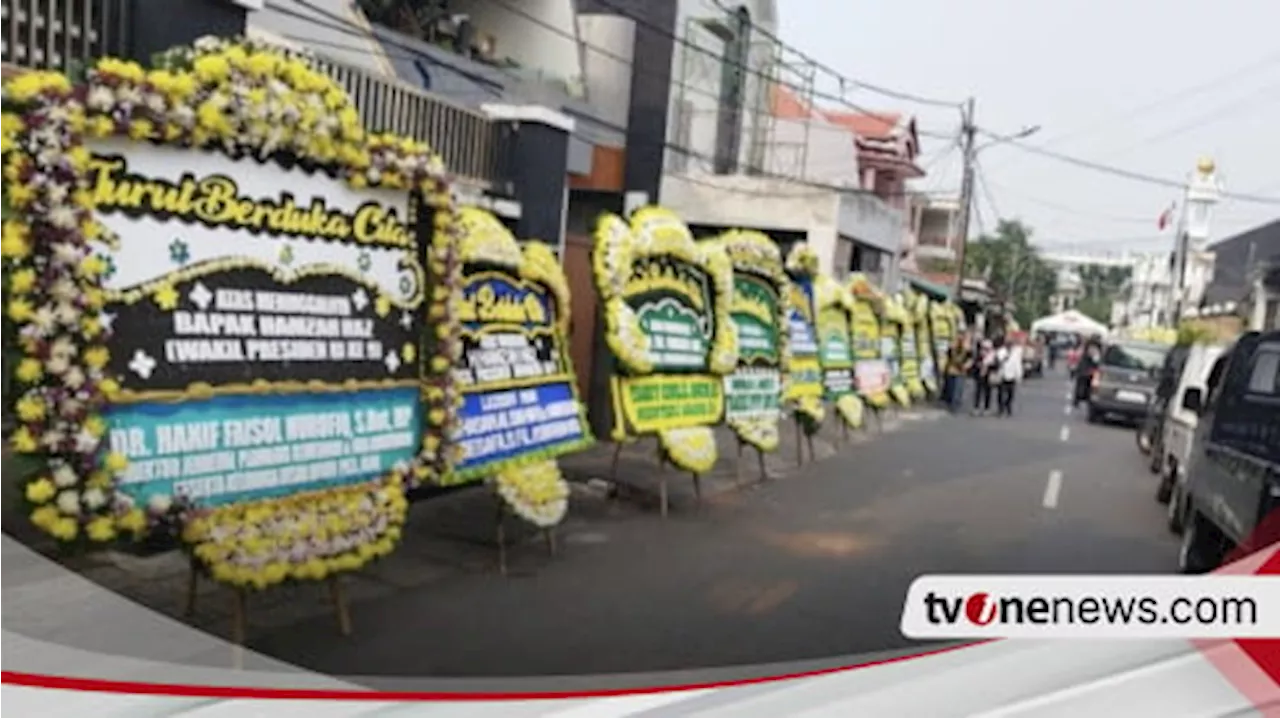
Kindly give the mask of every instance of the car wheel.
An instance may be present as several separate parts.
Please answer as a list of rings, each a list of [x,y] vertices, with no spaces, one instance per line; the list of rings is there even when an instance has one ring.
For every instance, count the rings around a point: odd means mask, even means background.
[[[1140,452],[1144,455],[1150,455],[1152,448],[1152,437],[1144,423],[1139,425],[1136,432],[1137,445]]]
[[[1170,494],[1168,500],[1167,521],[1167,525],[1170,531],[1175,534],[1181,534],[1184,529],[1184,525],[1185,507],[1181,488],[1175,482],[1171,487]]]
[[[1157,442],[1153,442],[1153,446],[1151,450],[1150,459],[1148,467],[1150,472],[1158,475],[1162,474],[1165,468],[1163,464],[1162,458],[1164,454],[1163,449]]]
[[[1099,423],[1101,416],[1100,412],[1091,404],[1088,406],[1086,418],[1088,423],[1094,424]]]
[[[1156,501],[1161,504],[1169,503],[1174,486],[1174,472],[1171,467],[1160,473],[1160,479],[1156,493]]]
[[[1178,569],[1181,574],[1204,574],[1217,567],[1217,562],[1214,557],[1214,547],[1204,520],[1193,510],[1186,520],[1178,557]]]

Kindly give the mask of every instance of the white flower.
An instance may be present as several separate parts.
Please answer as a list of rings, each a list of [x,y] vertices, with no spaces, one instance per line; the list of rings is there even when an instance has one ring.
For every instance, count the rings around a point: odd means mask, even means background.
[[[149,497],[147,504],[148,511],[154,514],[163,514],[169,511],[172,505],[172,498],[166,494],[154,494]]]
[[[65,373],[70,368],[70,357],[65,355],[53,355],[45,362],[45,368],[48,373],[59,376]]]
[[[50,294],[53,299],[62,302],[72,301],[80,294],[80,290],[70,278],[64,277],[57,280],[50,288]]]
[[[82,250],[77,246],[73,244],[65,242],[61,242],[53,244],[53,258],[58,262],[64,265],[73,266],[79,264],[82,258],[83,254]]]
[[[190,127],[194,125],[196,118],[196,114],[194,108],[185,104],[174,107],[170,112],[169,117],[175,123],[183,127]]]
[[[159,114],[164,112],[166,108],[166,102],[164,96],[158,93],[145,93],[143,101],[145,106],[155,113]]]
[[[95,512],[107,503],[107,495],[100,488],[90,488],[83,493],[82,498],[83,504],[89,511]]]
[[[60,488],[68,488],[76,485],[79,481],[79,477],[71,466],[65,463],[61,463],[52,473],[52,479],[55,485]]]
[[[81,509],[80,496],[75,490],[64,490],[58,494],[56,501],[56,505],[60,512],[69,516],[79,516]]]
[[[74,327],[78,325],[81,315],[81,310],[73,304],[69,302],[63,302],[58,304],[54,311],[57,321],[65,326]]]
[[[138,87],[130,85],[121,86],[117,91],[117,96],[118,104],[123,105],[136,105],[141,103],[142,99],[142,93]]]
[[[32,319],[29,325],[30,329],[38,336],[43,337],[50,335],[54,330],[57,320],[55,313],[48,305],[42,305],[36,310]]]
[[[62,375],[64,385],[73,390],[77,390],[84,385],[86,378],[82,369],[77,366],[72,366]]]

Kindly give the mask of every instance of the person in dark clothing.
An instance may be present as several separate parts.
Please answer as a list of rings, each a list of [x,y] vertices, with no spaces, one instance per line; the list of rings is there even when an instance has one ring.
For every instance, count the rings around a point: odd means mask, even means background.
[[[1073,405],[1078,407],[1080,403],[1088,401],[1093,374],[1100,365],[1102,349],[1100,339],[1092,336],[1085,344],[1075,371],[1075,391]]]
[[[993,388],[993,379],[997,367],[995,346],[991,340],[985,338],[981,343],[972,369],[975,382],[975,389],[973,409],[972,414],[976,416],[984,415],[990,412]]]

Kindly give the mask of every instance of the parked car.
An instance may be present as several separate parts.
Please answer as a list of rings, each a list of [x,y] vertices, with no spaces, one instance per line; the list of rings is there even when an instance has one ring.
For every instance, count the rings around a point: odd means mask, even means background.
[[[1153,452],[1160,476],[1156,496],[1157,502],[1169,504],[1168,520],[1171,531],[1180,532],[1182,518],[1179,501],[1170,501],[1175,489],[1181,495],[1198,420],[1198,416],[1183,405],[1183,400],[1188,390],[1195,389],[1204,394],[1211,369],[1226,349],[1224,345],[1194,345],[1187,349],[1172,395],[1168,399],[1168,408],[1162,423],[1161,437]]]
[[[1044,352],[1044,346],[1042,342],[1035,340],[1030,340],[1023,346],[1023,362],[1024,376],[1029,377],[1038,377],[1043,376]]]
[[[1136,434],[1136,439],[1139,451],[1150,458],[1149,467],[1153,474],[1157,474],[1161,471],[1162,449],[1165,421],[1171,409],[1171,402],[1178,387],[1186,361],[1191,349],[1191,345],[1175,345],[1167,352],[1158,376],[1156,389],[1145,416],[1139,424]]]
[[[1242,336],[1214,362],[1204,390],[1192,386],[1184,393],[1180,406],[1198,417],[1184,482],[1176,484],[1170,501],[1184,528],[1177,564],[1183,573],[1201,573],[1217,567],[1229,556],[1253,551],[1280,539],[1280,392],[1280,330],[1263,333],[1251,332]]]
[[[1087,417],[1089,422],[1097,422],[1108,416],[1116,416],[1132,421],[1143,418],[1155,393],[1159,373],[1170,347],[1152,343],[1121,340],[1106,343],[1103,348],[1098,367],[1094,369],[1090,384]]]

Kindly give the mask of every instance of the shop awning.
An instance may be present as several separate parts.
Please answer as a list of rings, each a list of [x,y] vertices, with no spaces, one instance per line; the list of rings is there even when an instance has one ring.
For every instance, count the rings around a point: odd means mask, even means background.
[[[908,282],[912,287],[936,300],[950,300],[952,295],[952,288],[943,286],[915,276],[907,276]]]

